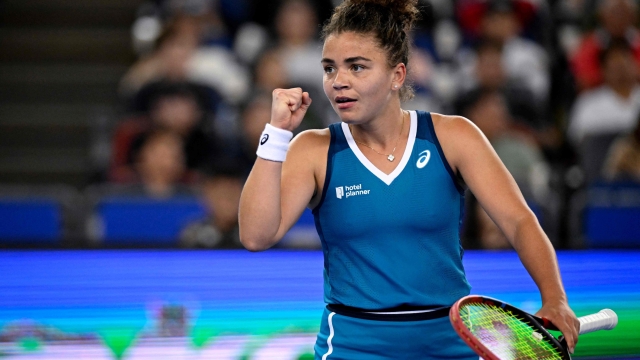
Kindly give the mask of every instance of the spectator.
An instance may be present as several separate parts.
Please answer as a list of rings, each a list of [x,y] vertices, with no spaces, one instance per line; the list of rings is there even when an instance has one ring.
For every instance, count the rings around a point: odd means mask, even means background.
[[[476,42],[480,39],[486,39],[497,42],[502,45],[502,65],[508,79],[518,83],[529,90],[538,104],[547,104],[550,87],[550,66],[547,54],[543,47],[533,41],[521,36],[522,24],[535,14],[535,9],[529,2],[523,1],[501,0],[477,1],[472,0],[461,2],[460,8],[467,9],[463,11],[459,10],[459,16],[469,17],[474,13],[478,20],[461,19],[464,28],[466,23],[478,22],[476,26],[466,25],[467,28],[472,27],[477,28],[477,35],[471,38]],[[463,77],[472,76],[475,67],[476,57],[474,52],[463,48],[458,55]]]
[[[637,80],[638,71],[632,50],[629,45],[624,39],[619,38],[612,40],[610,44],[601,54],[601,60],[605,83],[597,88],[580,94],[573,106],[568,131],[568,135],[574,144],[580,144],[585,136],[601,135],[609,133],[619,133],[631,130],[635,124],[635,120],[640,108],[640,87]]]
[[[135,168],[138,182],[144,193],[153,198],[166,198],[181,192],[180,184],[185,180],[187,175],[181,138],[172,132],[166,131],[158,131],[149,134],[144,140],[139,150],[135,155]]]
[[[472,101],[478,92],[483,90],[500,92],[506,101],[510,114],[523,128],[538,129],[542,127],[543,123],[544,104],[538,103],[530,90],[517,81],[508,77],[502,63],[503,55],[501,43],[490,40],[483,40],[478,43],[476,54],[476,60],[472,76],[465,77],[466,82],[461,83],[462,91],[456,102],[458,113],[461,113],[467,102]]]
[[[259,94],[249,101],[243,110],[241,118],[242,134],[241,142],[246,165],[247,165],[246,172],[248,174],[257,156],[256,151],[263,131],[271,116],[271,96],[264,94]]]
[[[168,18],[172,19],[177,18],[188,18],[190,22],[195,25],[199,34],[200,44],[204,46],[222,46],[230,49],[232,44],[232,40],[221,12],[224,1],[216,0],[164,0],[161,5]]]
[[[185,20],[177,20],[167,25],[156,41],[155,50],[149,55],[141,59],[133,65],[121,80],[120,85],[120,95],[125,99],[132,99],[135,95],[144,85],[154,81],[164,80],[173,81],[183,81],[187,78],[188,68],[188,64],[198,46],[199,41],[197,31],[193,23]]]
[[[215,134],[207,130],[204,123],[205,112],[195,88],[187,84],[165,84],[158,84],[158,86],[143,102],[149,105],[142,105],[149,110],[144,116],[131,118],[126,120],[118,126],[115,133],[110,180],[118,182],[126,182],[131,181],[131,166],[135,157],[131,156],[136,152],[149,133],[161,129],[172,132],[181,138],[187,168],[191,170],[197,170],[207,165],[212,156],[216,155],[219,150],[216,140]]]
[[[239,200],[243,184],[243,168],[237,163],[223,160],[216,163],[204,177],[201,188],[204,202],[208,211],[208,217],[190,224],[180,233],[180,245],[184,247],[211,248],[242,248],[239,238],[238,219]]]
[[[624,38],[630,43],[636,66],[640,66],[640,33],[635,26],[637,11],[637,6],[634,0],[599,0],[597,9],[599,17],[599,26],[583,38],[577,50],[570,59],[571,67],[579,90],[591,89],[600,85],[605,81],[602,71],[599,54],[615,39]]]
[[[275,18],[276,42],[276,48],[283,62],[287,77],[291,83],[308,85],[316,87],[321,82],[323,73],[320,65],[322,46],[316,39],[318,28],[318,21],[316,11],[308,0],[287,0],[282,3]]]
[[[282,54],[277,51],[272,49],[266,51],[261,54],[256,63],[254,69],[254,87],[253,95],[260,93],[271,94],[272,91],[277,88],[285,88],[290,87],[289,81],[286,72],[282,58]]]
[[[259,57],[254,67],[254,81],[253,90],[250,97],[248,98],[247,103],[251,103],[255,98],[259,98],[266,94],[270,98],[273,90],[277,88],[290,88],[298,85],[291,84],[286,69],[286,62],[283,58],[284,54],[276,49],[272,48],[262,53]],[[323,100],[326,102],[326,96],[322,94],[323,99],[318,99],[318,108],[314,111],[309,111],[305,117],[300,131],[306,129],[318,127],[323,123],[323,119],[321,115],[324,110]],[[270,119],[270,114],[266,119]],[[306,89],[305,85],[301,85]],[[313,67],[313,64],[308,65]]]
[[[501,42],[503,46],[503,64],[509,77],[516,81],[521,81],[523,85],[530,89],[540,103],[546,102],[549,90],[549,67],[547,55],[543,48],[534,42],[519,36],[521,28],[512,2],[504,0],[494,0],[482,20],[482,32],[485,37]]]
[[[614,142],[607,156],[603,171],[603,176],[606,180],[613,181],[629,181],[640,182],[640,116],[636,123],[635,129],[629,134],[621,137]]]
[[[317,39],[318,29],[318,16],[315,8],[309,0],[284,0],[279,8],[274,21],[274,25],[276,33],[276,41],[274,49],[285,73],[286,80],[289,85],[303,87],[314,100],[314,105],[307,114],[303,123],[304,128],[316,128],[337,121],[336,116],[321,86],[323,77],[323,71],[320,61],[322,57],[322,45]]]
[[[121,96],[125,99],[131,99],[145,85],[152,82],[161,80],[189,82],[209,87],[220,93],[225,101],[232,104],[236,104],[243,100],[249,89],[249,79],[247,71],[239,65],[231,51],[223,46],[211,45],[202,47],[203,31],[199,22],[193,16],[179,15],[171,21],[157,40],[156,50],[133,65],[121,80],[120,87]]]
[[[218,161],[212,160],[213,165],[222,158],[226,162],[232,162],[242,169],[240,171],[244,177],[248,176],[251,169],[257,157],[256,152],[262,133],[271,116],[271,95],[263,92],[256,92],[252,98],[244,105],[240,114],[240,131],[237,137],[224,145],[224,155],[218,157]]]
[[[541,9],[545,6],[544,2],[528,0],[460,0],[456,2],[456,11],[458,22],[466,36],[472,41],[482,37],[483,18],[487,11],[491,11],[491,7],[497,5],[502,6],[501,2],[508,2],[517,18],[520,28],[526,32],[528,38],[538,39],[544,37],[541,35],[542,29],[539,28],[540,22],[538,18],[543,17]]]

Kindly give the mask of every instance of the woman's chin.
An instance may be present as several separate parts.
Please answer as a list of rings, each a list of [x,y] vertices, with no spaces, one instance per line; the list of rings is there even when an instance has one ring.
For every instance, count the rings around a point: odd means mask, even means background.
[[[337,114],[343,123],[344,122],[350,124],[357,122],[357,119],[359,119],[355,111],[348,111],[335,109]]]

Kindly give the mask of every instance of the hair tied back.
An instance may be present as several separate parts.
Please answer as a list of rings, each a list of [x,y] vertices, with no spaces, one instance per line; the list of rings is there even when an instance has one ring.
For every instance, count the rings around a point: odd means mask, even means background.
[[[412,27],[414,22],[419,19],[420,11],[418,8],[418,0],[344,0],[355,5],[376,5],[385,8],[391,12],[395,18],[401,21],[405,30],[410,30]]]

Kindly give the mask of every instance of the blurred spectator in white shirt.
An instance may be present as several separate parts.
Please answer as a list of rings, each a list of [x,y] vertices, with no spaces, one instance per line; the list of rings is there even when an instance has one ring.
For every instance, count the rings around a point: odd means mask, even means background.
[[[227,47],[214,45],[202,46],[203,34],[202,24],[196,17],[185,15],[179,15],[169,22],[157,40],[155,50],[135,63],[125,75],[120,84],[120,93],[123,98],[130,99],[145,85],[152,82],[161,80],[180,81],[187,81],[213,88],[229,103],[236,104],[244,100],[250,88],[248,71],[236,61],[233,53]]]
[[[503,48],[502,63],[508,78],[519,83],[530,90],[538,103],[547,104],[550,87],[550,69],[548,57],[544,48],[535,42],[520,36],[521,28],[521,23],[515,11],[514,4],[511,0],[489,0],[480,22],[480,38],[488,39],[501,43]],[[464,76],[472,76],[476,59],[473,51],[463,51],[459,58],[461,63]]]
[[[629,44],[622,38],[612,40],[608,48],[603,51],[601,55],[602,69],[605,83],[596,89],[581,93],[575,102],[572,111],[568,131],[568,135],[574,144],[578,144],[587,136],[630,131],[635,124],[636,117],[640,109],[640,87],[638,83],[638,70]]]
[[[545,104],[537,101],[531,90],[515,79],[508,77],[503,65],[503,51],[501,42],[486,39],[482,39],[476,47],[476,60],[473,74],[460,82],[461,91],[456,103],[457,112],[460,113],[468,101],[472,100],[478,91],[497,91],[501,93],[508,107],[510,115],[520,125],[528,130],[539,129],[546,125],[542,119],[545,112]]]
[[[290,86],[299,86],[308,91],[315,104],[310,109],[303,125],[307,124],[311,127],[317,127],[326,125],[335,121],[336,115],[324,93],[322,86],[324,73],[320,62],[322,57],[322,45],[318,38],[319,29],[317,12],[310,0],[284,0],[278,10],[273,23],[276,34],[275,45],[273,49],[276,53],[286,76],[287,82]]]

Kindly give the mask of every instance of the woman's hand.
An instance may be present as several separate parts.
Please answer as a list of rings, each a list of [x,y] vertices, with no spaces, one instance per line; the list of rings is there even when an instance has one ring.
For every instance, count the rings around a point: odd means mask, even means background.
[[[303,92],[301,88],[293,88],[291,89],[275,89],[272,94],[272,103],[271,120],[270,124],[275,127],[286,130],[291,131],[295,130],[300,124],[304,116],[312,101],[308,93],[309,92]]]
[[[563,334],[570,352],[573,353],[578,340],[580,325],[579,321],[574,313],[565,301],[546,302],[541,309],[536,314],[536,316],[547,319],[557,327]]]

